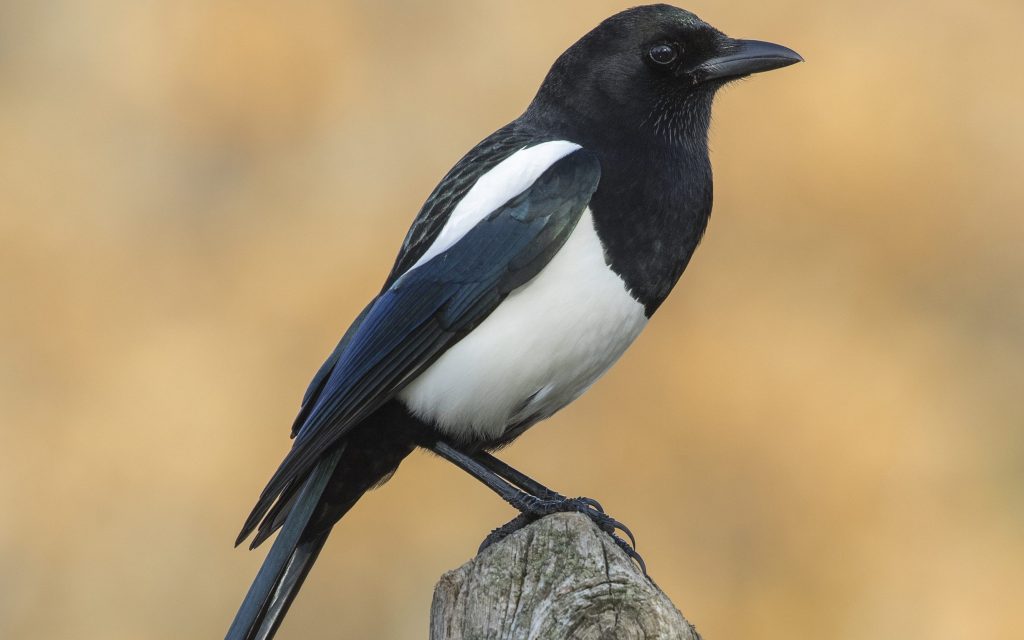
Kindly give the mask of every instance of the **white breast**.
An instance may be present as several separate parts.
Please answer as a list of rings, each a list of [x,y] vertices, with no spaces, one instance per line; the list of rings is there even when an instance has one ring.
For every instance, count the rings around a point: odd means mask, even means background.
[[[603,250],[588,208],[561,250],[535,278],[509,295],[489,317],[407,386],[398,396],[414,414],[457,438],[498,438],[510,426],[524,421],[533,422],[550,416],[586,391],[621,355],[647,324],[643,306],[630,295],[623,282],[605,263]]]

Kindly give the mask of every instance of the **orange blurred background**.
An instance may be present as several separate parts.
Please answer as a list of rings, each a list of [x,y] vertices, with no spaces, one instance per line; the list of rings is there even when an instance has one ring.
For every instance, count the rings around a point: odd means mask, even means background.
[[[631,3],[607,1],[519,2],[271,1],[7,2],[0,5],[0,297],[0,638],[221,638],[265,553],[231,549],[241,521],[286,449],[288,428],[308,379],[385,276],[409,222],[437,180],[473,143],[522,112],[554,57],[600,20]],[[1024,77],[1019,66],[1024,4],[1016,1],[690,3],[688,7],[731,35],[779,41],[803,53],[808,63],[733,85],[718,98],[712,137],[717,202],[707,238],[680,285],[634,348],[587,396],[518,442],[503,457],[564,493],[594,496],[635,531],[652,575],[707,638],[1020,639],[1024,624],[1024,178]],[[283,628],[282,638],[425,638],[432,587],[439,574],[468,560],[485,534],[513,513],[470,476],[419,453],[339,525]]]

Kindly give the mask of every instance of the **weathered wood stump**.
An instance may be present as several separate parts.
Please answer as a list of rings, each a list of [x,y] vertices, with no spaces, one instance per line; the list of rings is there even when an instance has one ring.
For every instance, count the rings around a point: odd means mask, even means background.
[[[667,639],[700,640],[700,636],[664,594],[642,574],[633,562],[584,515],[558,514],[544,518],[490,547],[461,567],[442,576],[435,589],[431,613],[430,640],[530,640]]]

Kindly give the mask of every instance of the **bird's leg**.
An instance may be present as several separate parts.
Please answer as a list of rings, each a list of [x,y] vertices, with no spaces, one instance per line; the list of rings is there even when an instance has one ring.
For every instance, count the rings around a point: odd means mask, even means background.
[[[565,496],[551,490],[492,455],[486,452],[478,452],[472,457],[489,469],[528,493],[545,500],[565,500]],[[580,497],[575,499],[587,503],[599,512],[604,513],[604,509],[598,501],[591,498]]]
[[[577,512],[586,515],[603,531],[608,534],[623,551],[639,565],[646,576],[646,565],[635,549],[635,538],[626,526],[599,510],[592,500],[567,498],[548,489],[493,457],[488,455],[484,459],[488,464],[482,462],[479,455],[471,456],[444,442],[438,441],[430,445],[431,450],[475,477],[521,513],[513,520],[492,532],[481,546],[481,550],[543,516],[563,512]],[[536,496],[522,490],[487,465],[492,465],[505,471],[525,484],[543,490],[544,496]],[[617,534],[620,530],[628,537],[629,543]]]

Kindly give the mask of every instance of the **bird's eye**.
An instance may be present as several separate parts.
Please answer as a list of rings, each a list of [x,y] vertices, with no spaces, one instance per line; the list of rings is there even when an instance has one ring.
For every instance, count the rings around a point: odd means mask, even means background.
[[[669,44],[658,44],[651,47],[647,53],[651,61],[658,65],[668,65],[674,62],[677,58],[679,53],[677,46]]]

